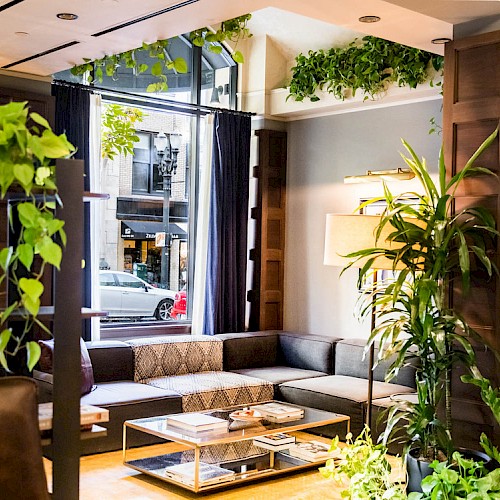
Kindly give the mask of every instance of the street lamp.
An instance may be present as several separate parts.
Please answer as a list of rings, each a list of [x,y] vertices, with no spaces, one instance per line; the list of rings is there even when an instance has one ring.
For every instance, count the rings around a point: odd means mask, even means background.
[[[161,255],[161,277],[160,284],[162,288],[168,289],[170,236],[169,225],[169,216],[171,189],[171,180],[176,171],[177,165],[177,157],[181,140],[181,134],[166,134],[162,132],[157,134],[154,140],[158,162],[158,170],[163,179],[163,221],[165,237],[164,244]]]

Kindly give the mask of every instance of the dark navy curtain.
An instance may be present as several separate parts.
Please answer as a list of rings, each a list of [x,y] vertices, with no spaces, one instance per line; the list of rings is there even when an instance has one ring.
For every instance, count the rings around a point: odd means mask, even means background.
[[[220,112],[215,115],[212,164],[211,192],[205,304],[203,333],[207,335],[222,333],[243,331],[245,327],[247,248],[247,236],[251,121],[250,116]]]
[[[90,94],[88,90],[57,85],[52,85],[52,94],[55,98],[55,130],[58,134],[65,133],[68,139],[77,149],[74,158],[84,160],[85,170],[84,189],[89,191],[89,147],[90,139],[89,135],[90,105]],[[84,244],[84,257],[86,264],[84,279],[84,306],[91,307],[91,276],[90,229],[90,207],[85,203],[84,212]],[[83,331],[84,340],[90,340],[91,332],[90,320],[85,320]]]

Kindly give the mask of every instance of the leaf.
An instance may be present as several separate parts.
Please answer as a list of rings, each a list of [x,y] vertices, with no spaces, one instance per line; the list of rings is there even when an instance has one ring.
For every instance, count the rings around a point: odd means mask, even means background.
[[[29,371],[31,372],[40,358],[41,353],[41,349],[40,345],[36,342],[32,341],[28,341],[26,344],[27,356],[27,366]]]
[[[177,57],[179,58],[174,59],[173,64],[174,62],[174,69],[179,73],[187,73],[188,69],[188,67],[185,59],[181,57]]]
[[[10,263],[13,253],[13,247],[9,246],[11,247],[5,247],[0,250],[0,265],[3,270],[6,271]]]
[[[73,151],[70,146],[66,138],[62,136],[58,136],[50,130],[45,130],[40,138],[40,147],[43,154],[45,158],[49,158],[54,159],[59,158],[63,158],[67,156]],[[38,158],[42,161],[43,161],[43,158]]]
[[[13,170],[15,178],[19,181],[22,186],[26,188],[30,186],[33,180],[34,174],[34,168],[32,164],[20,163],[22,164],[14,164]]]
[[[34,255],[33,248],[31,245],[25,243],[23,244],[19,244],[16,249],[16,253],[18,257],[21,262],[26,268],[26,269],[30,270],[33,262]]]
[[[12,332],[10,328],[9,329],[5,329],[1,332],[0,337],[0,351],[3,352],[7,346],[10,339],[12,335]]]
[[[41,214],[37,207],[33,203],[29,202],[25,202],[18,205],[17,204],[17,208],[19,219],[22,225],[27,228],[37,227],[39,218],[40,218]]]
[[[60,246],[54,242],[48,237],[45,237],[42,244],[39,249],[40,255],[44,261],[54,266],[59,270],[62,257],[62,250]]]
[[[237,63],[242,64],[244,63],[244,58],[243,54],[239,51],[235,51],[232,55],[233,60]]]
[[[209,51],[216,54],[221,54],[223,49],[222,50],[222,46],[218,45],[210,45],[208,48]]]
[[[24,277],[19,280],[19,287],[25,294],[34,299],[39,298],[42,294],[44,290],[43,284],[39,281],[35,279],[31,278],[24,278]]]
[[[34,122],[40,125],[45,128],[49,129],[51,128],[47,120],[37,113],[35,112],[31,112],[29,116]]]
[[[151,74],[154,76],[158,76],[162,75],[163,67],[162,63],[159,61],[158,61],[152,65],[151,70]]]

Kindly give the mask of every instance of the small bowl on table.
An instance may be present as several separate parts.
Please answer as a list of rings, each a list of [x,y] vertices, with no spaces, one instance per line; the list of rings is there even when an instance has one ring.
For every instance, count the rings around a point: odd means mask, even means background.
[[[258,411],[247,408],[243,408],[245,409],[234,411],[228,416],[235,421],[239,421],[253,423],[258,423],[263,419],[263,415]]]

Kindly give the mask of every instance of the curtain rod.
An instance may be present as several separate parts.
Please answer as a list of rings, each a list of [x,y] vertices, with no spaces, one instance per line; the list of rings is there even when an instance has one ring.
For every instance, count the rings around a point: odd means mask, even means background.
[[[152,102],[156,104],[160,104],[167,108],[177,109],[186,111],[188,110],[198,114],[223,113],[245,116],[256,116],[257,113],[232,110],[188,103],[180,103],[172,100],[162,99],[152,96],[148,96],[94,86],[85,85],[80,83],[64,81],[65,80],[53,80],[51,85],[62,86],[84,90],[89,92],[124,98],[136,101]]]

